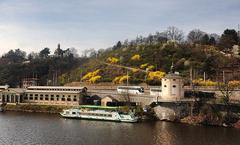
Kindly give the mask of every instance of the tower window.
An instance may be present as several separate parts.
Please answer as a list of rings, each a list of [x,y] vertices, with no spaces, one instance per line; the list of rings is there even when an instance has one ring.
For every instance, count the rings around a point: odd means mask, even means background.
[[[176,88],[176,85],[173,85],[173,88]]]

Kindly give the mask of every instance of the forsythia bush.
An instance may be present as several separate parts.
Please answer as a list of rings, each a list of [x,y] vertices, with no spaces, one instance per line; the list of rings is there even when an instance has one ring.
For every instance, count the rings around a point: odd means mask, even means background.
[[[205,81],[201,78],[199,79],[193,80],[193,84],[199,86],[217,86],[218,83],[210,80],[205,80]]]
[[[95,83],[102,78],[99,74],[100,73],[100,69],[98,69],[92,72],[90,72],[83,76],[82,80],[85,81],[87,81],[91,83]]]
[[[233,87],[240,87],[240,81],[238,80],[232,80],[234,81],[229,81],[229,85]]]
[[[112,63],[110,64],[115,64],[119,62],[119,59],[114,57],[108,57],[107,62]]]
[[[155,67],[152,65],[151,65],[147,67],[149,71],[153,70]]]
[[[132,60],[137,61],[141,59],[140,55],[138,54],[136,54],[132,56],[131,59]]]
[[[98,76],[91,77],[88,81],[91,83],[95,83],[101,79],[102,77],[100,75],[96,75]]]
[[[143,69],[148,68],[146,67],[150,64],[146,63],[139,66],[141,67],[139,68]]]
[[[134,73],[138,72],[139,70],[140,69],[133,68],[130,70]]]
[[[160,80],[164,77],[166,73],[161,71],[156,71],[154,72],[149,72],[148,77],[147,79],[150,80]]]
[[[113,83],[118,84],[122,83],[131,77],[128,76],[126,75],[124,76],[120,76],[116,77],[113,81]]]

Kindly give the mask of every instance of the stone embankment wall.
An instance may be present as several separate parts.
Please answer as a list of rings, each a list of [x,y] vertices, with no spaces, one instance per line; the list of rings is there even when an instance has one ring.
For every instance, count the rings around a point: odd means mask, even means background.
[[[156,112],[156,117],[160,120],[164,120],[171,121],[180,120],[182,118],[187,116],[191,114],[191,103],[189,102],[161,102],[163,103],[158,103],[154,108],[155,114]]]

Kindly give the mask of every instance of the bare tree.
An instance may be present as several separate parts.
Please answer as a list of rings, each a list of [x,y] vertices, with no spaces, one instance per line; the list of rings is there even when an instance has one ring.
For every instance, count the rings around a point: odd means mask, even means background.
[[[206,33],[198,29],[193,29],[195,30],[190,31],[188,34],[187,38],[188,42],[193,44],[198,43],[202,40],[200,39],[205,35],[203,34],[207,34]]]
[[[69,49],[71,53],[72,53],[75,58],[79,57],[78,50],[76,48],[72,47],[70,48]]]
[[[222,97],[222,101],[225,105],[229,105],[230,99],[230,98],[232,95],[233,89],[234,91],[234,86],[229,83],[229,81],[226,81],[222,83],[219,82],[217,86],[218,86],[218,90],[220,91],[222,96],[220,97]]]
[[[179,42],[183,41],[184,37],[184,35],[183,31],[177,28],[178,27],[170,26],[172,27],[168,27],[166,31],[164,33],[167,39],[168,38],[170,40],[178,41]]]
[[[82,54],[83,52],[83,57],[92,57],[96,55],[97,53],[95,49],[93,48],[88,49],[83,50]]]

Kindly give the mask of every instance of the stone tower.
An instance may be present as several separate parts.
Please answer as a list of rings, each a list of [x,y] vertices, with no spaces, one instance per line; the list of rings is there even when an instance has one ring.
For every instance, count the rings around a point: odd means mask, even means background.
[[[171,71],[161,80],[162,86],[162,93],[161,97],[162,99],[171,100],[179,100],[183,98],[184,98],[184,91],[183,78],[178,74],[174,72],[174,67],[172,64],[171,69]]]

